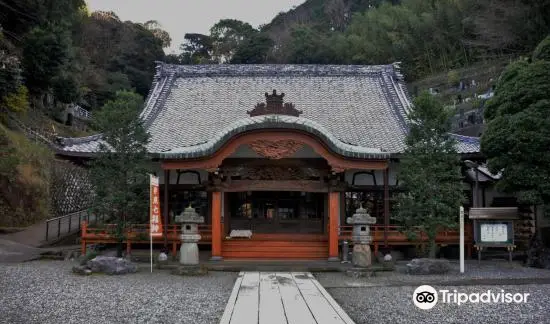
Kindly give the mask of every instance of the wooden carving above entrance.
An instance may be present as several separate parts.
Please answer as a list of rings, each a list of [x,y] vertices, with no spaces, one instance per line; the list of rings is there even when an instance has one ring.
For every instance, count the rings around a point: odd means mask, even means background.
[[[293,103],[283,103],[283,98],[285,94],[281,93],[279,96],[274,89],[271,95],[266,92],[265,95],[266,99],[266,103],[258,103],[253,110],[246,112],[252,117],[271,114],[288,115],[298,117],[303,112],[296,109]]]
[[[286,158],[291,156],[303,147],[303,143],[290,139],[284,139],[280,140],[273,141],[269,140],[257,140],[253,141],[248,144],[251,149],[259,155],[265,158],[272,159],[279,159]]]

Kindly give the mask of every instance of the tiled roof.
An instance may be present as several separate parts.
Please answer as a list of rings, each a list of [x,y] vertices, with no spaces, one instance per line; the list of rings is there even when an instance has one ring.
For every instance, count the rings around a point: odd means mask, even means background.
[[[154,82],[141,115],[151,136],[149,151],[157,156],[179,158],[203,156],[211,153],[237,132],[255,128],[278,128],[299,129],[317,134],[336,152],[345,156],[364,157],[385,157],[389,154],[403,152],[407,130],[406,113],[410,107],[407,91],[397,65],[362,66],[316,65],[190,65],[182,66],[158,64]],[[274,90],[285,94],[284,101],[292,103],[303,112],[300,117],[280,116],[278,124],[266,120],[266,116],[250,117],[247,113],[257,104],[265,101],[264,93]],[[67,141],[66,152],[93,152],[98,148],[97,138],[89,138],[78,143]],[[476,150],[475,145],[460,142],[459,151],[472,152]]]
[[[457,151],[460,153],[476,153],[480,152],[480,138],[478,137],[474,137],[466,136],[455,134],[450,134],[458,143]]]
[[[473,168],[471,168],[471,167],[467,169],[466,174],[471,181],[477,181],[481,182],[494,181],[500,180],[502,177],[502,172],[499,172],[496,174],[491,173],[488,168],[486,164],[480,164],[476,167],[477,171]]]

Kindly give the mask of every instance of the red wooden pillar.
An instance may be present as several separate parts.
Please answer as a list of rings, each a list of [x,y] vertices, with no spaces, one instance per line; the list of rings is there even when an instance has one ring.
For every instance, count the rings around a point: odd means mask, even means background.
[[[340,216],[339,210],[340,192],[331,192],[328,194],[329,198],[329,256],[328,261],[339,261],[338,252],[338,230],[339,214]]]
[[[384,170],[383,176],[384,174],[384,246],[388,248],[388,233],[390,217],[389,196],[389,167]]]
[[[170,176],[170,170],[168,169],[164,171],[164,199],[162,211],[163,213],[163,220],[164,224],[163,228],[164,242],[164,249],[167,250],[168,244],[168,227],[169,223],[168,218],[169,206],[168,208],[169,194],[169,189],[168,191]]]
[[[211,260],[222,260],[221,246],[222,248],[222,230],[221,215],[222,209],[221,192],[212,192],[212,202],[211,206],[212,210],[212,251]]]

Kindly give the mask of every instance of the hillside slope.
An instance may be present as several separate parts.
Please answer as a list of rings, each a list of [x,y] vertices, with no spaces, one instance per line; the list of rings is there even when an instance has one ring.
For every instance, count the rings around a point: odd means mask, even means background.
[[[23,135],[7,128],[4,124],[0,123],[0,216],[0,226],[15,227],[29,226],[37,221],[50,217],[50,209],[51,197],[50,193],[51,169],[54,159],[54,153],[44,145],[31,142]]]

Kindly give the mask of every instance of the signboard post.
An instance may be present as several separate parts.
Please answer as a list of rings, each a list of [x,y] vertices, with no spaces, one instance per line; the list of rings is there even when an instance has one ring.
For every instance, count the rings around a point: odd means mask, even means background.
[[[464,273],[465,268],[464,261],[464,252],[465,248],[464,243],[464,207],[460,206],[459,222],[460,232],[460,240],[459,244],[460,244],[459,248],[460,266],[460,273]]]
[[[159,178],[153,175],[150,175],[150,222],[149,226],[150,232],[150,253],[151,273],[153,268],[153,237],[162,237],[162,225],[160,215],[160,210],[159,187]]]

